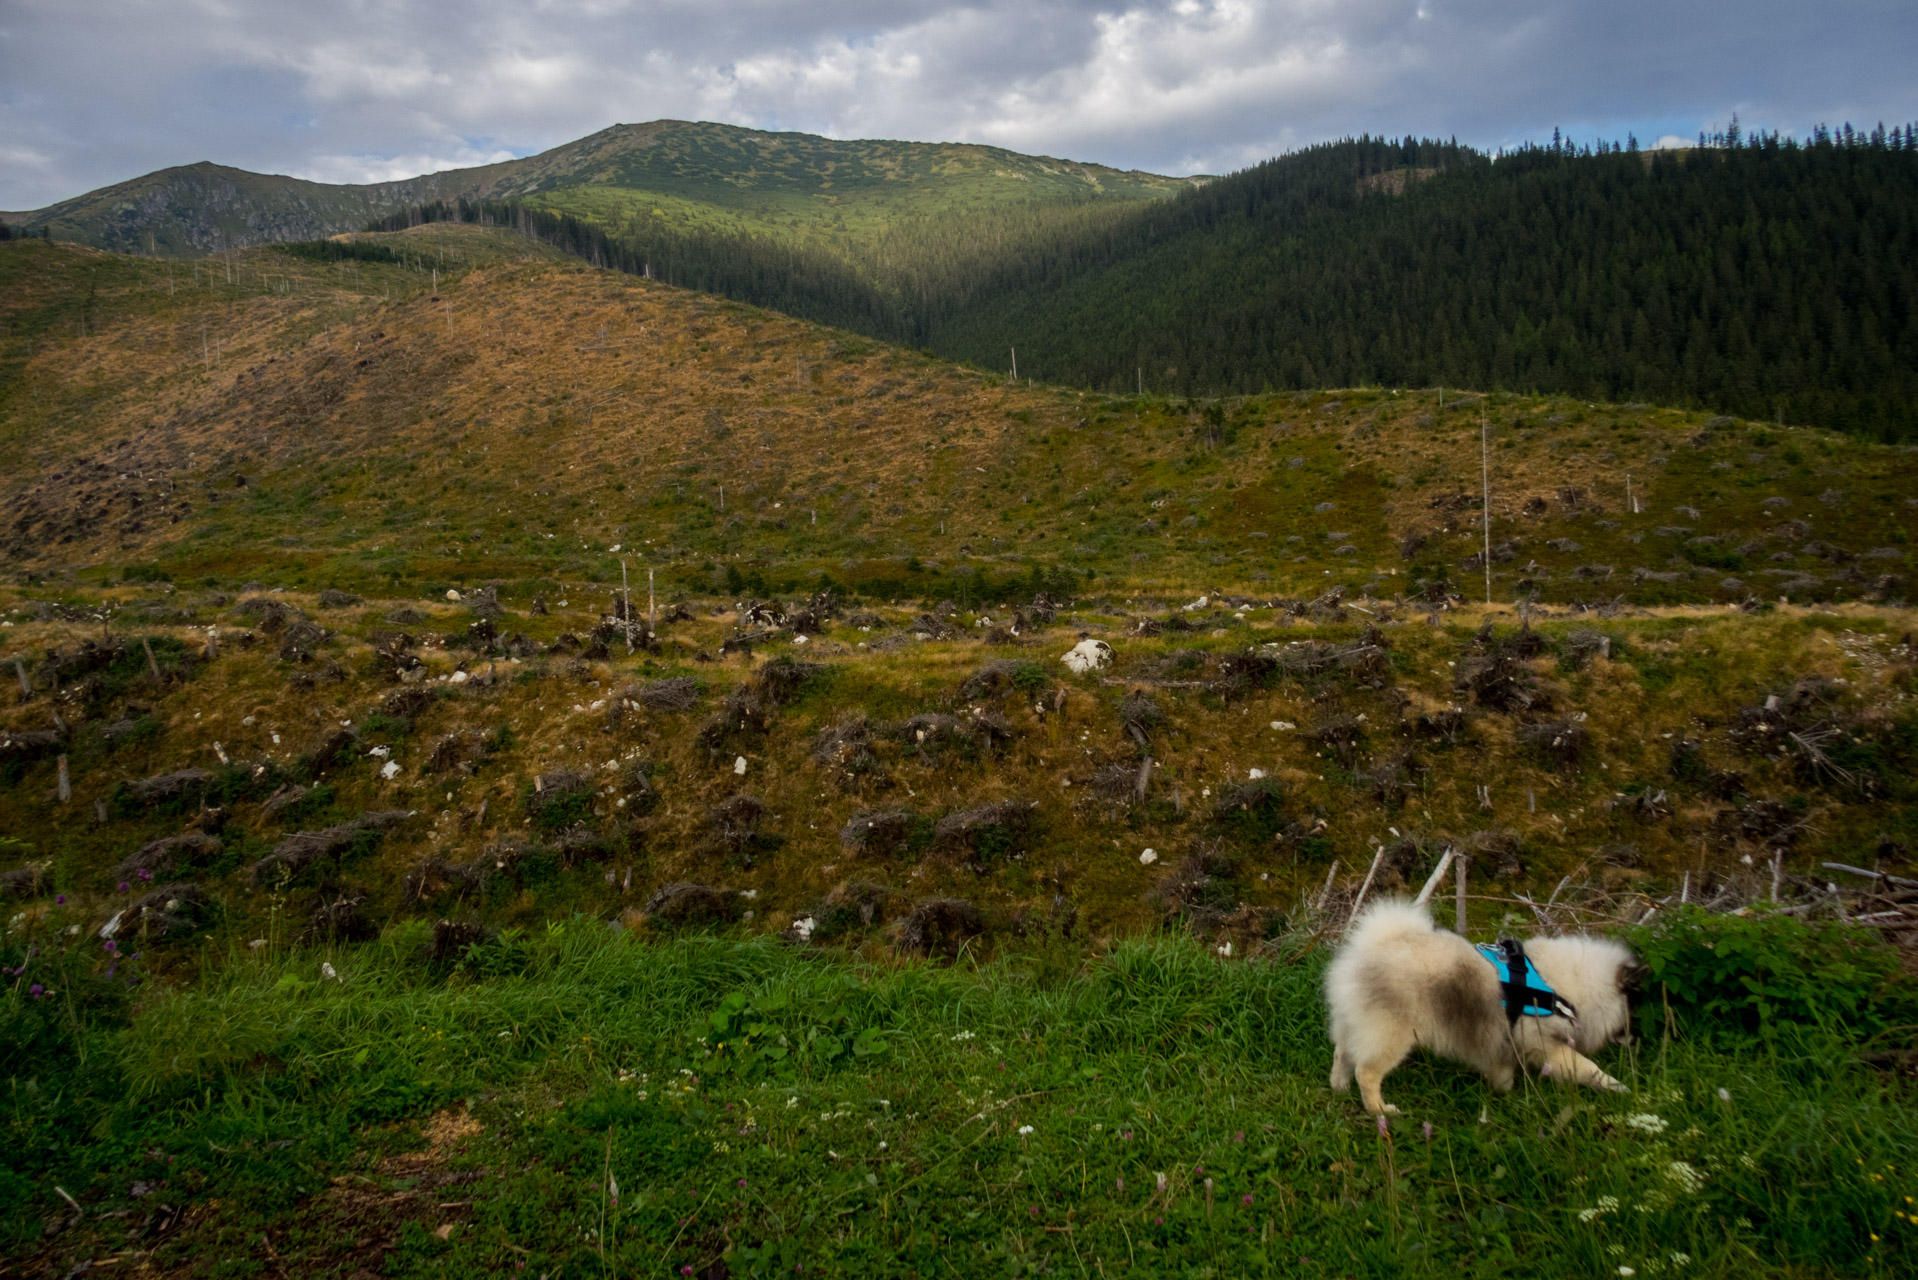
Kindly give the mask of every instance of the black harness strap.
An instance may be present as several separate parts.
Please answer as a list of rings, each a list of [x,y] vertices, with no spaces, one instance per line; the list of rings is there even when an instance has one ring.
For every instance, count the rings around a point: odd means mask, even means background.
[[[1501,992],[1509,1024],[1514,1026],[1522,1013],[1537,1016],[1562,1016],[1576,1020],[1576,1010],[1570,1003],[1545,986],[1541,976],[1538,987],[1531,984],[1530,978],[1535,971],[1524,951],[1522,943],[1516,939],[1504,939],[1497,944],[1504,958],[1506,971],[1500,977]]]

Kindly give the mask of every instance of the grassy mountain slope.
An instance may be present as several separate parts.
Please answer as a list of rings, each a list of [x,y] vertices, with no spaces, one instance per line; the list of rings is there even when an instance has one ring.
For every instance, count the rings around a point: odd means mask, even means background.
[[[120,252],[195,255],[264,242],[310,239],[360,229],[377,218],[436,200],[518,198],[617,225],[633,218],[657,218],[670,225],[748,229],[779,237],[821,231],[868,233],[899,216],[1012,204],[1156,199],[1186,185],[1184,180],[973,145],[828,139],[799,133],[772,133],[717,124],[659,121],[611,128],[524,159],[364,186],[315,183],[203,163],[158,171],[20,216],[25,229]]]
[[[365,242],[400,261],[310,262],[272,249],[194,268],[25,242],[0,253],[10,307],[0,417],[1,490],[9,550],[25,570],[110,575],[129,565],[156,565],[184,581],[210,577],[365,589],[390,583],[605,576],[612,544],[635,548],[682,589],[706,589],[725,569],[793,589],[823,575],[862,591],[946,591],[957,567],[998,575],[1063,564],[1133,581],[1278,592],[1335,582],[1389,596],[1412,588],[1482,591],[1474,566],[1480,415],[1493,437],[1495,594],[1658,602],[1905,595],[1902,526],[1915,465],[1911,454],[1816,432],[1710,426],[1697,414],[1526,397],[1363,391],[1255,397],[1207,405],[1027,387],[721,300],[570,263],[515,236],[437,225]],[[1627,478],[1642,515],[1625,520]]]
[[[172,265],[39,241],[0,246],[1,669],[20,691],[0,709],[0,1072],[8,1081],[0,1243],[12,1267],[65,1275],[87,1257],[203,1274],[255,1255],[291,1274],[592,1274],[657,1266],[708,1275],[1056,1271],[1076,1247],[1090,1272],[1276,1274],[1525,1267],[1534,1274],[1897,1271],[1914,1246],[1899,1198],[1915,1145],[1904,1084],[1866,1065],[1911,1022],[1889,949],[1749,919],[1721,953],[1704,933],[1638,1046],[1603,1054],[1636,1094],[1491,1093],[1451,1065],[1409,1064],[1390,1084],[1407,1113],[1385,1131],[1325,1091],[1316,950],[1359,893],[1413,889],[1449,846],[1467,852],[1474,937],[1525,927],[1523,895],[1590,926],[1627,925],[1676,893],[1758,904],[1772,885],[1806,916],[1831,910],[1822,860],[1908,872],[1918,832],[1918,687],[1908,541],[1918,455],[1829,433],[1569,399],[1348,390],[1189,403],[1025,386],[754,308],[600,270],[503,231],[453,225]],[[1466,603],[1481,583],[1480,422],[1490,428],[1495,605]],[[1680,981],[1729,966],[1757,1012]],[[1059,657],[1085,637],[1113,647],[1105,670],[1074,675]],[[654,633],[618,617],[622,563]]]

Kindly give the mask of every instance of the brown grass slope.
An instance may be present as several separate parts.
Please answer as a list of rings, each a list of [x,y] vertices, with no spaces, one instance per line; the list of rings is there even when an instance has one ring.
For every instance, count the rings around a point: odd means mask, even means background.
[[[1165,921],[1250,942],[1328,881],[1347,894],[1378,851],[1384,885],[1415,882],[1448,844],[1471,851],[1480,911],[1496,917],[1569,876],[1610,891],[1624,912],[1684,882],[1713,895],[1812,883],[1822,860],[1904,867],[1918,830],[1908,545],[1912,456],[1823,435],[1629,406],[1365,389],[1209,405],[1111,399],[1025,386],[695,294],[591,271],[471,227],[398,235],[408,262],[311,264],[265,249],[192,272],[52,244],[0,252],[5,298],[0,501],[12,570],[0,592],[0,669],[18,690],[0,713],[0,885],[32,912],[63,892],[104,920],[127,909],[156,948],[196,937],[351,937],[409,915],[495,928],[577,911],[659,929],[715,915],[723,926],[912,946],[917,903],[965,900],[983,928],[1100,937]],[[1473,502],[1482,414],[1492,435],[1495,605],[1469,604],[1482,528]],[[624,558],[643,611],[648,570],[659,592],[658,638],[630,653],[614,595]],[[1115,648],[1107,671],[1073,676],[1059,657],[1086,635]],[[1010,587],[1035,570],[1062,602]]]

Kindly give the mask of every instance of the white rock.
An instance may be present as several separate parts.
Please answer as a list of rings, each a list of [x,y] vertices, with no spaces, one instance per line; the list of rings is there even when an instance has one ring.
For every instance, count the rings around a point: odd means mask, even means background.
[[[734,762],[733,771],[737,776],[744,776],[747,772],[748,764],[745,756],[738,756]]]
[[[98,936],[105,939],[111,939],[115,937],[121,924],[124,912],[117,912],[100,930]]]
[[[1266,777],[1266,772],[1258,768],[1252,768],[1248,770],[1248,776],[1250,780],[1258,780]]]
[[[793,930],[796,937],[801,941],[808,941],[816,926],[816,920],[809,916],[793,921]]]
[[[793,641],[794,645],[802,645],[808,642],[808,637],[802,634],[794,636]]]
[[[391,780],[400,773],[401,767],[397,761],[388,760],[381,768],[380,773],[384,779]]]
[[[385,758],[390,757],[392,748],[382,745],[371,748],[367,754],[370,756]]]
[[[455,589],[450,588],[445,592],[445,597],[448,601],[457,602],[462,598],[460,593]]]
[[[1063,656],[1062,660],[1075,674],[1105,669],[1113,659],[1113,649],[1105,642],[1094,638],[1081,641]]]
[[[468,672],[463,671],[459,671],[455,670],[448,678],[450,683],[458,684],[465,683],[469,678]]]
[[[1157,852],[1152,848],[1145,848],[1139,856],[1139,861],[1143,864],[1150,865],[1156,862],[1158,858]]]

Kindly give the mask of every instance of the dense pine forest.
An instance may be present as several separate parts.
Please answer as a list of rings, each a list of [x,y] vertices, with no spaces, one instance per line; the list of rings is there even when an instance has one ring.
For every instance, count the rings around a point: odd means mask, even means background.
[[[1021,374],[1070,385],[1204,395],[1329,385],[1460,385],[1658,402],[1844,429],[1892,441],[1918,432],[1918,131],[1817,131],[1808,142],[1731,131],[1679,152],[1553,142],[1492,158],[1452,142],[1364,138],[1312,147],[1147,206],[1050,205],[899,220],[877,235],[806,247],[749,234],[654,229],[637,220],[609,227],[504,201],[429,206],[380,225],[447,219],[510,224],[590,259],[1003,369],[1016,347]]]

